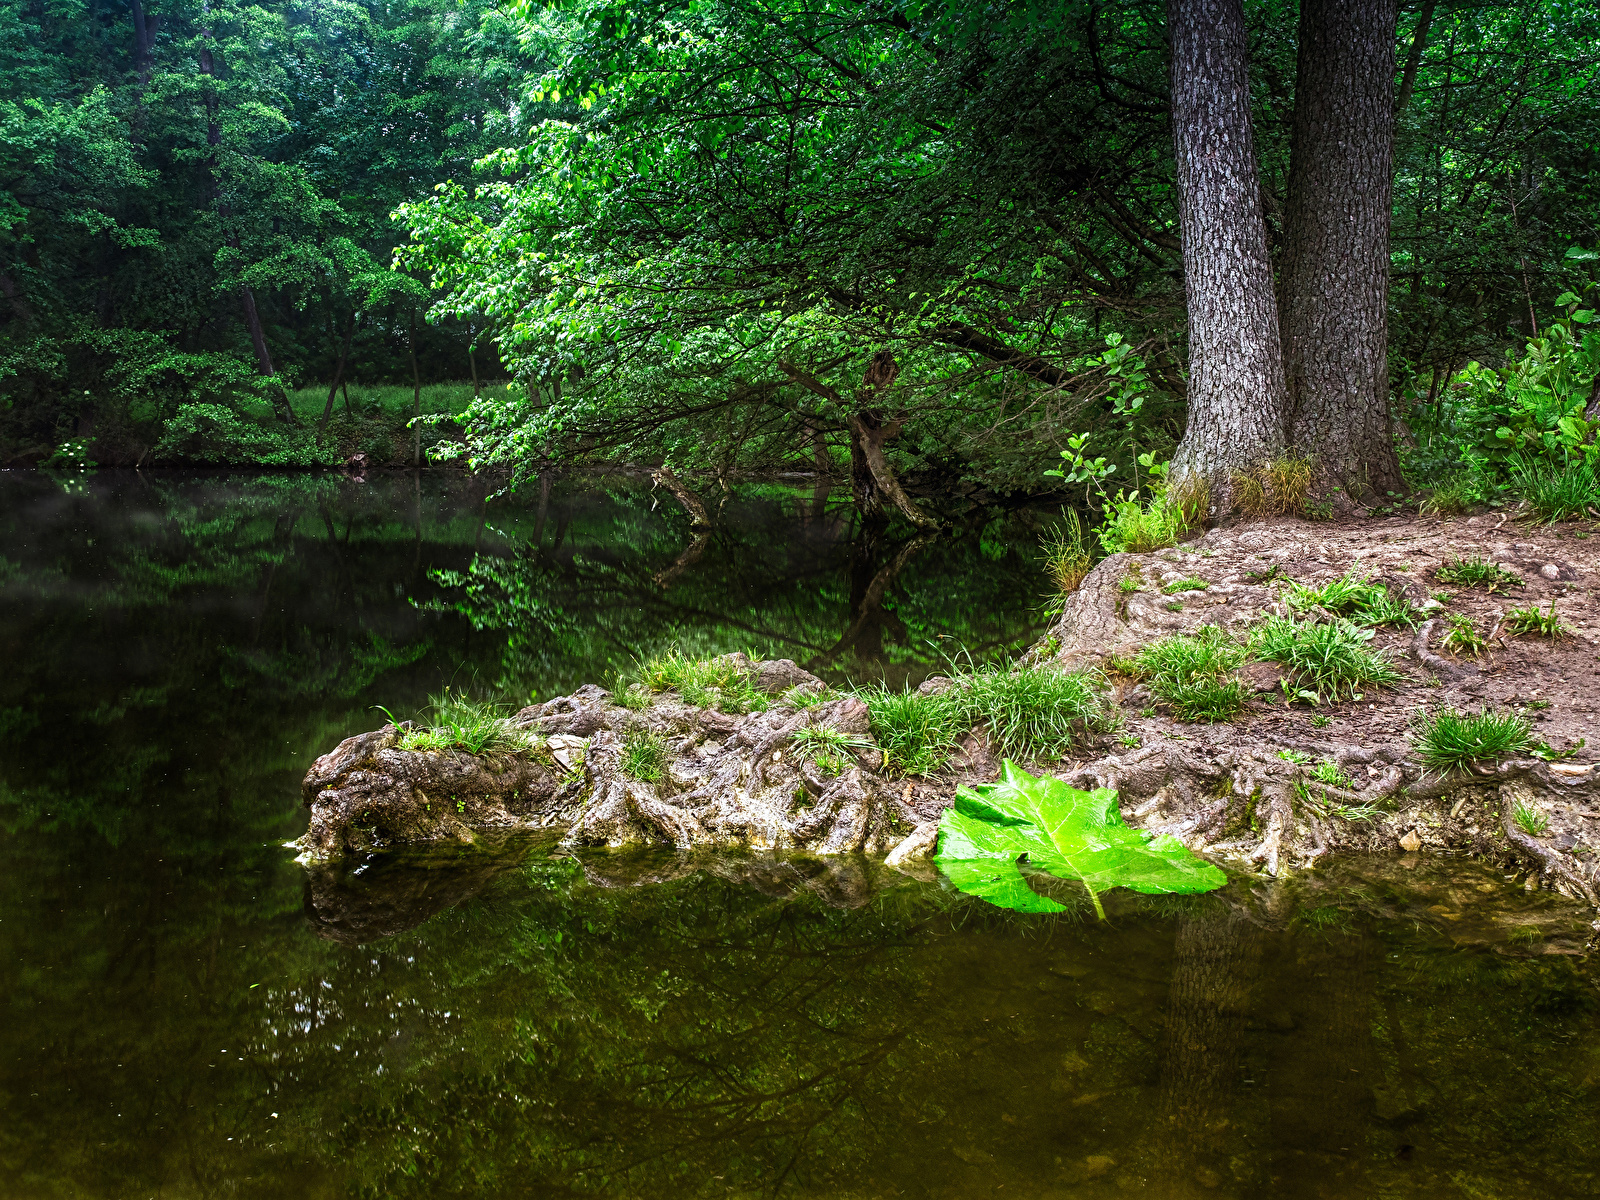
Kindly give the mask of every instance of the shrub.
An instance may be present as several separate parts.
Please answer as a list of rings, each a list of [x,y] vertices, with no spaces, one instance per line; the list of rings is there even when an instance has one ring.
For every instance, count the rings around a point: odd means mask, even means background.
[[[1585,517],[1592,508],[1600,516],[1600,480],[1593,465],[1583,461],[1556,464],[1523,458],[1514,465],[1511,472],[1511,487],[1514,492],[1527,502],[1536,515],[1551,523]]]
[[[1279,663],[1293,671],[1301,684],[1309,686],[1320,697],[1326,695],[1335,699],[1365,684],[1383,685],[1397,683],[1402,677],[1384,653],[1372,651],[1367,644],[1374,632],[1341,618],[1320,625],[1272,615],[1255,630],[1250,648],[1257,657]]]
[[[1174,635],[1145,646],[1134,660],[1134,672],[1147,681],[1154,695],[1171,705],[1182,719],[1193,721],[1229,720],[1247,705],[1251,693],[1246,684],[1231,675],[1246,658],[1246,648],[1215,626],[1205,626],[1195,635]]]
[[[1436,572],[1436,579],[1442,583],[1451,583],[1467,586],[1485,586],[1490,592],[1505,586],[1525,586],[1521,579],[1501,566],[1478,555],[1465,557],[1453,556]]]
[[[1445,709],[1431,716],[1425,716],[1415,738],[1419,753],[1425,766],[1446,771],[1465,767],[1480,759],[1498,759],[1534,748],[1529,721],[1511,714],[1491,714],[1486,708],[1476,716],[1463,714],[1453,709]]]
[[[641,726],[628,730],[624,737],[620,767],[623,773],[642,782],[657,782],[663,777],[670,757],[670,751],[665,739],[652,730]]]

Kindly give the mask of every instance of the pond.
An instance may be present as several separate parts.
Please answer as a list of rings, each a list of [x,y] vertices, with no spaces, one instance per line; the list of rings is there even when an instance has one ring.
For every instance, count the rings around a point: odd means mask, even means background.
[[[1103,923],[1083,903],[1049,916],[1014,914],[870,859],[567,850],[549,835],[303,869],[281,844],[304,829],[298,782],[313,755],[380,720],[371,705],[409,714],[447,685],[520,703],[612,678],[667,645],[788,656],[835,681],[917,683],[954,654],[1006,658],[1043,624],[1037,534],[1050,513],[972,509],[938,542],[861,529],[831,497],[772,485],[733,493],[704,540],[647,481],[556,479],[501,501],[455,475],[372,478],[101,475],[67,487],[40,473],[0,473],[0,995],[0,1196],[15,1197],[245,1196],[946,1197],[1544,1197],[1600,1194],[1593,1107],[1600,1094],[1600,1035],[1588,913],[1480,863],[1413,856],[1342,862],[1280,883],[1239,875],[1220,894],[1161,900],[1111,892]]]

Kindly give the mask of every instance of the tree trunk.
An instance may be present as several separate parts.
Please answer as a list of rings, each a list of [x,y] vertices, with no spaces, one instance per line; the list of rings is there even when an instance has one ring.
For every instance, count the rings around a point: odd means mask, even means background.
[[[414,413],[412,425],[414,432],[414,444],[413,463],[414,467],[420,467],[420,375],[416,351],[416,311],[414,307],[411,312],[410,321],[409,351],[414,383]]]
[[[473,397],[475,401],[479,398],[480,392],[480,385],[475,356],[475,347],[469,345],[469,363],[474,391]]]
[[[1289,398],[1286,429],[1290,446],[1318,457],[1320,481],[1358,496],[1404,489],[1392,433],[1387,358],[1387,315],[1394,117],[1394,50],[1398,13],[1397,0],[1302,0],[1300,22],[1296,98],[1282,268],[1284,363]]]
[[[326,402],[325,409],[318,427],[319,436],[325,431],[331,417],[339,390],[342,383],[354,330],[356,326],[358,313],[352,311]]]
[[[856,469],[856,454],[858,447],[862,463],[875,485],[874,495],[880,494],[919,529],[933,530],[938,528],[938,522],[922,511],[906,494],[883,453],[883,444],[899,434],[900,423],[896,421],[887,426],[876,427],[868,424],[869,414],[852,414],[848,419],[852,440],[852,461],[853,477]]]
[[[1241,0],[1167,0],[1172,49],[1172,114],[1189,329],[1190,369],[1187,429],[1172,461],[1173,482],[1203,481],[1211,487],[1214,514],[1228,511],[1231,475],[1277,455],[1283,448],[1285,397],[1278,323],[1253,140],[1247,74],[1247,41]]]
[[[692,529],[705,529],[710,527],[711,523],[704,505],[697,495],[674,474],[669,467],[664,465],[652,472],[652,478],[655,483],[666,487],[690,515]]]

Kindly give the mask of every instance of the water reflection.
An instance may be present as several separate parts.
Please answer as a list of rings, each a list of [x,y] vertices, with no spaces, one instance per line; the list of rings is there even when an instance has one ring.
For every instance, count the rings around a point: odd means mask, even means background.
[[[0,722],[0,1097],[0,1193],[9,1196],[636,1196],[1423,1197],[1588,1195],[1600,1174],[1591,1121],[1600,1068],[1587,914],[1478,864],[1407,858],[1339,864],[1280,885],[1243,877],[1215,897],[1108,896],[1106,923],[1081,906],[1052,917],[1015,915],[865,859],[564,851],[537,837],[303,871],[277,843],[299,831],[298,779],[312,753],[373,719],[366,706],[414,704],[452,678],[550,695],[676,638],[704,648],[769,648],[843,676],[914,680],[938,664],[927,643],[946,636],[996,650],[1028,635],[1018,600],[1038,593],[1025,517],[988,514],[936,543],[862,534],[821,497],[774,491],[730,499],[721,525],[699,542],[643,489],[540,489],[502,509],[463,480],[100,480],[70,497],[35,478],[0,478]]]

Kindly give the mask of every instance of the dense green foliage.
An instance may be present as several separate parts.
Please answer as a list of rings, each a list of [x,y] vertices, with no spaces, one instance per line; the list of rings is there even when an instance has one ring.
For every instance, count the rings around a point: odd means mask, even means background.
[[[335,413],[330,386],[511,374],[424,435],[439,457],[524,470],[547,458],[660,461],[711,469],[842,467],[855,418],[883,433],[889,467],[930,480],[1038,490],[1064,445],[1126,490],[1086,498],[1114,510],[1108,545],[1159,544],[1182,523],[1141,489],[1185,425],[1185,310],[1174,196],[1164,4],[949,7],[908,0],[716,0],[688,5],[610,0],[312,5],[293,0],[176,5],[155,15],[70,1],[43,9],[9,0],[0,21],[0,456],[58,461],[332,463],[355,451],[405,461],[407,408]],[[1549,517],[1571,516],[1600,495],[1549,495],[1550,464],[1594,458],[1597,264],[1600,18],[1592,1],[1505,0],[1402,12],[1389,341],[1398,430],[1413,477],[1471,505],[1514,483]],[[1277,0],[1248,3],[1254,123],[1272,254],[1278,255],[1295,87],[1295,7]],[[288,402],[283,387],[321,389],[325,402]]]
[[[280,0],[161,4],[159,13],[71,1],[42,7],[17,1],[0,8],[0,350],[0,456],[35,456],[78,434],[101,462],[216,456],[181,442],[201,429],[223,444],[272,438],[243,456],[315,460],[282,398],[282,385],[321,380],[324,394],[349,338],[347,378],[411,383],[412,319],[430,303],[425,285],[390,268],[402,234],[389,213],[443,179],[467,177],[473,159],[512,133],[521,80],[539,67],[519,38],[520,22],[493,6],[428,0],[322,5]],[[453,321],[437,328],[422,324],[414,349],[428,379],[468,377],[468,346],[482,331]],[[245,294],[258,310],[272,380],[251,341]]]

